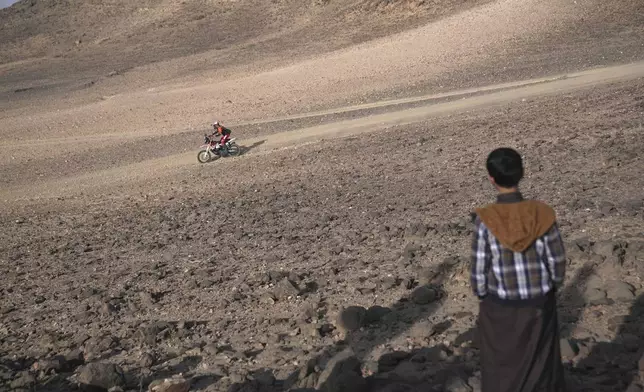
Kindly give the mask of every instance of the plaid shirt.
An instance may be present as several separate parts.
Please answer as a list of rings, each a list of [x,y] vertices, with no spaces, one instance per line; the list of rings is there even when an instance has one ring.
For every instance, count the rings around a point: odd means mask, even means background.
[[[472,245],[472,268],[471,281],[474,293],[480,298],[484,297],[489,293],[503,300],[527,300],[541,297],[562,284],[565,272],[565,252],[561,237],[556,222],[547,233],[537,240],[527,249],[523,252],[515,252],[502,246],[481,220],[477,217],[475,221],[475,228]]]

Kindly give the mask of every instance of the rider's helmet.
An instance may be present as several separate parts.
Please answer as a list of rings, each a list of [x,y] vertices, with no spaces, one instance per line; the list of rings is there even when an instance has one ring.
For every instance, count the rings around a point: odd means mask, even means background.
[[[212,124],[213,127],[216,128],[220,125],[219,121],[214,121]]]

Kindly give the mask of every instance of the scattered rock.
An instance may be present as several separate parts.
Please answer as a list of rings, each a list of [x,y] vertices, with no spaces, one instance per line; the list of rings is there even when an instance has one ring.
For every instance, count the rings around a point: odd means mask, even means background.
[[[284,277],[275,287],[273,293],[274,297],[278,300],[284,300],[290,297],[294,297],[299,295],[300,291],[291,281]]]
[[[178,378],[173,378],[155,381],[150,384],[148,390],[150,392],[188,392],[190,388],[190,382],[183,378],[177,377]]]
[[[607,298],[611,299],[615,301],[624,302],[632,301],[635,297],[634,290],[633,286],[625,282],[614,281],[607,284],[606,288]]]
[[[338,317],[338,323],[340,327],[348,331],[355,331],[361,328],[365,323],[367,311],[364,307],[358,306],[350,306],[350,307],[343,309],[340,313]]]
[[[436,300],[437,295],[436,291],[430,288],[422,286],[415,289],[412,293],[411,297],[413,302],[417,304],[423,305],[424,304],[428,304]]]
[[[108,390],[113,387],[121,387],[125,386],[125,378],[122,370],[118,365],[107,363],[90,363],[82,368],[78,376],[79,383],[83,385]]]

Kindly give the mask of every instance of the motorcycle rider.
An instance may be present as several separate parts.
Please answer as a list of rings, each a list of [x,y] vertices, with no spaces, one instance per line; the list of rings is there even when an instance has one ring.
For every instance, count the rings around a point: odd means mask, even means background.
[[[221,137],[215,149],[218,150],[224,146],[226,142],[228,142],[230,138],[231,130],[223,126],[219,121],[214,121],[212,125],[214,129],[214,133],[212,134],[213,138],[215,136],[219,136]]]

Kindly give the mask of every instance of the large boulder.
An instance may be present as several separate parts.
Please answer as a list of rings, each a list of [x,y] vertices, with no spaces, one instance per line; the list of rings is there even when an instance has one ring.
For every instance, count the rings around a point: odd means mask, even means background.
[[[355,331],[361,328],[365,323],[366,319],[367,311],[364,307],[358,306],[351,306],[346,308],[341,311],[338,317],[338,323],[341,328],[347,331]]]
[[[77,379],[83,388],[87,390],[106,391],[114,387],[124,387],[126,383],[123,371],[120,367],[114,364],[106,363],[90,363],[80,369]]]
[[[330,359],[320,376],[317,383],[316,388],[324,392],[344,392],[348,391],[357,392],[365,392],[367,389],[367,381],[361,376],[360,363],[354,354],[350,349],[345,349]]]

